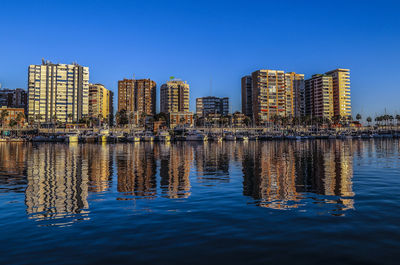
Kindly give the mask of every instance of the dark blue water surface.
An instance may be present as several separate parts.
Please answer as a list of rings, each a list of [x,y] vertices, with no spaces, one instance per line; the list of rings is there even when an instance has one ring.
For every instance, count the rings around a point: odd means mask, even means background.
[[[292,142],[284,141],[266,142],[178,143],[164,144],[150,143],[104,145],[88,145],[0,143],[0,264],[285,264],[400,264],[400,145],[398,140],[313,140]]]

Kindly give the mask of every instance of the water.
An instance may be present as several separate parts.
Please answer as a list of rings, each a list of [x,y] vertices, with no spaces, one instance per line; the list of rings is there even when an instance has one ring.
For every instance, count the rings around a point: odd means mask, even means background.
[[[298,142],[190,143],[155,144],[149,143],[105,145],[86,145],[0,143],[0,264],[111,264],[126,263],[149,264],[287,264],[397,264],[400,257],[400,144],[398,140],[316,140]]]

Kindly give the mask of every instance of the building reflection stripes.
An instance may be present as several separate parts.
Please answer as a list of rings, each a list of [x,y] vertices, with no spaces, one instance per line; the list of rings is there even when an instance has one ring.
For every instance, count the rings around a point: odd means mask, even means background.
[[[340,212],[354,208],[353,173],[354,156],[364,155],[369,156],[374,152],[392,151],[400,146],[377,141],[372,144],[361,141],[316,141],[294,141],[201,143],[142,143],[107,145],[87,144],[83,145],[45,144],[0,144],[0,192],[25,192],[25,203],[28,216],[36,220],[52,220],[51,224],[62,224],[90,218],[90,194],[104,194],[106,199],[109,194],[116,194],[117,200],[156,199],[160,198],[177,199],[190,199],[195,186],[204,186],[209,189],[218,189],[224,185],[236,185],[242,183],[242,187],[235,187],[239,193],[251,199],[252,204],[273,209],[295,209],[304,205],[308,199],[326,205],[331,204],[334,209]],[[241,168],[240,179],[237,183],[237,168]]]

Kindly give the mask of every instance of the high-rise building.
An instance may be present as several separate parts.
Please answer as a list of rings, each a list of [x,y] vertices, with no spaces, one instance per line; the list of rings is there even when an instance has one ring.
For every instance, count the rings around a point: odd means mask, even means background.
[[[149,79],[124,79],[119,81],[118,82],[118,111],[125,110],[129,113],[152,115],[156,114],[156,83]]]
[[[186,81],[176,80],[171,80],[162,85],[160,91],[160,112],[168,113],[173,112],[189,112],[189,85]]]
[[[252,118],[257,125],[264,125],[272,120],[275,115],[287,117],[292,117],[299,113],[300,113],[300,107],[296,107],[297,105],[301,106],[301,95],[304,85],[304,75],[291,72],[289,73],[279,70],[259,70],[252,73],[251,77],[247,76],[242,78],[242,111]]]
[[[347,117],[351,115],[350,81],[350,69],[336,69],[322,74],[317,74],[313,76],[305,82],[304,96],[305,108],[305,115],[314,116],[325,118],[331,118],[335,116]]]
[[[54,64],[48,61],[43,60],[41,65],[30,65],[28,71],[28,118],[36,120],[40,117],[40,122],[51,122],[55,120],[66,122],[70,120],[76,121],[88,115],[89,106],[89,68],[79,65],[75,63],[71,64]]]
[[[113,110],[113,92],[107,89],[101,84],[90,84],[89,87],[89,116],[93,117],[98,118],[101,116],[103,120],[108,120]]]
[[[333,84],[332,77],[330,76],[320,74],[312,75],[312,78],[305,80],[305,115],[312,116],[324,118],[332,118],[334,114],[333,101]]]
[[[350,69],[335,69],[325,74],[332,77],[333,87],[333,96],[334,116],[339,116],[344,117],[351,116],[351,109],[350,86]]]
[[[224,116],[228,115],[229,113],[229,98],[227,97],[220,98],[218,97],[209,96],[207,97],[197,98],[196,101],[196,113],[198,117],[205,117],[209,114],[220,114]]]
[[[241,87],[242,107],[242,113],[249,117],[253,117],[253,110],[252,106],[253,102],[252,97],[252,77],[250,75],[242,77],[241,82]]]
[[[304,116],[305,107],[304,104],[304,74],[297,74],[293,72],[285,73],[286,91],[286,117],[297,117]]]

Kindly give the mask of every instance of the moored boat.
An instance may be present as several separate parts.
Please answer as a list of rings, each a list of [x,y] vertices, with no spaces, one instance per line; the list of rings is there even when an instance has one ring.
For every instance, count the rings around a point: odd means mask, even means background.
[[[154,137],[155,138],[153,133],[149,131],[146,131],[141,137],[141,141],[150,142],[154,141]]]
[[[203,141],[207,140],[206,136],[196,131],[189,131],[186,135],[186,141]]]
[[[163,142],[167,142],[171,140],[171,137],[168,131],[161,130],[163,131],[160,131],[156,137],[156,140],[159,141]]]

